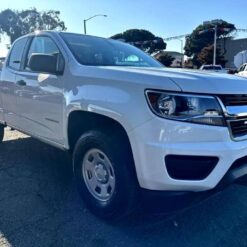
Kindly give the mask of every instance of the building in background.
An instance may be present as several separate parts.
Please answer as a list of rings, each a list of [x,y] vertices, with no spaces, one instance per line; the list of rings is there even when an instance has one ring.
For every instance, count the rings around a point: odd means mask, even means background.
[[[218,42],[218,48],[220,48],[222,53],[227,61],[225,68],[236,68],[235,64],[234,63],[234,56],[238,54],[238,53],[242,51],[247,50],[247,38],[242,39],[238,39],[227,38],[223,39],[219,39]]]
[[[174,51],[165,51],[165,53],[166,53],[172,57],[174,58],[173,63],[172,61],[171,67],[182,67],[184,56],[182,53]]]

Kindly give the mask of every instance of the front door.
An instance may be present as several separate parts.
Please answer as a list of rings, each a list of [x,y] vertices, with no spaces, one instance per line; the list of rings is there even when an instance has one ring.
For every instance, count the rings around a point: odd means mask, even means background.
[[[37,36],[32,39],[26,58],[23,71],[17,73],[16,78],[16,82],[19,87],[17,102],[17,107],[21,117],[19,124],[21,129],[26,132],[46,140],[59,144],[63,144],[63,135],[62,131],[63,121],[63,108],[64,104],[63,83],[62,76],[58,76],[53,74],[32,71],[28,66],[30,57],[34,54],[47,54],[55,56],[60,59],[63,57],[54,41],[50,37],[42,36]]]

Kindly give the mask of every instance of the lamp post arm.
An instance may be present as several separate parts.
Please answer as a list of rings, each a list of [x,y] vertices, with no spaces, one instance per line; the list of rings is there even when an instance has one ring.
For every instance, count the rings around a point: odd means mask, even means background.
[[[88,21],[98,16],[102,16],[106,17],[107,16],[102,14],[98,14],[96,15],[95,15],[87,19],[84,20],[87,21]]]
[[[84,24],[84,34],[88,33],[87,32],[86,27],[86,22],[96,17],[100,16],[107,17],[107,15],[101,14],[97,14],[93,16],[92,16],[87,19],[85,19],[83,20]]]

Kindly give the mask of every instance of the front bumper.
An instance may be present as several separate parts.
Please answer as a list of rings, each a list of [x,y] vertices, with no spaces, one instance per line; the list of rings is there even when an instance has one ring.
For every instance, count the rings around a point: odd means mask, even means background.
[[[194,192],[212,190],[219,184],[235,162],[241,158],[247,156],[247,141],[241,141],[237,142],[232,140],[227,127],[210,126],[173,121],[154,117],[153,119],[136,128],[129,133],[136,169],[138,180],[141,188],[159,191],[179,191]],[[165,158],[168,155],[180,155],[203,156],[218,157],[218,163],[211,173],[205,178],[201,180],[184,180],[174,179],[170,177],[166,169]],[[247,169],[244,169],[240,176],[247,174]]]
[[[199,192],[177,191],[157,191],[142,189],[142,195],[145,200],[145,207],[150,210],[155,210],[155,212],[164,213],[170,213],[176,211],[183,210],[191,205],[195,205],[195,203],[199,203],[207,199],[217,193],[221,191],[226,187],[234,182],[239,183],[246,186],[247,184],[247,159],[243,160],[239,160],[238,165],[241,164],[241,166],[237,166],[227,172],[223,178],[217,186],[213,189],[205,191]],[[155,208],[152,207],[155,203]]]

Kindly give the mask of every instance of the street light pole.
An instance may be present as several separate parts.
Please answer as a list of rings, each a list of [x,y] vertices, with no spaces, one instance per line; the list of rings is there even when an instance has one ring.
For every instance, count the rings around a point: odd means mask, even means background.
[[[183,67],[184,61],[184,55],[183,48],[184,50],[183,41],[182,39],[178,39],[181,43],[181,52],[182,56],[181,61],[181,67]]]
[[[203,24],[206,25],[214,25],[214,48],[213,61],[213,65],[216,65],[217,48],[217,33],[218,25],[220,25],[224,22],[222,20],[216,19],[217,20],[208,21],[204,21]]]
[[[214,67],[216,64],[216,59],[217,45],[217,25],[215,25],[214,40],[214,47],[213,62]]]
[[[97,14],[87,19],[85,19],[83,20],[84,24],[84,34],[87,34],[86,22],[94,18],[99,16],[106,17],[107,17],[107,15],[101,14]]]
[[[83,20],[84,24],[84,34],[88,33],[87,32],[86,27],[86,20]]]

